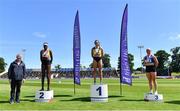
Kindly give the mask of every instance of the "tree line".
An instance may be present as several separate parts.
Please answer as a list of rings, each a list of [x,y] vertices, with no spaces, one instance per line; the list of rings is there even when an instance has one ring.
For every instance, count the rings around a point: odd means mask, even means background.
[[[157,57],[157,58],[159,62],[159,66],[157,67],[157,71],[162,72],[167,69],[168,69],[172,72],[180,72],[180,47],[175,47],[170,50],[171,54],[168,53],[164,50],[159,50],[153,54]],[[128,57],[130,68],[132,72],[135,71],[141,71],[142,69],[142,67],[138,67],[137,69],[134,69],[134,55],[130,53],[129,52]],[[109,54],[105,54],[102,59],[104,66],[103,64],[103,68],[111,68],[110,60],[110,56]],[[5,69],[5,68],[7,64],[5,62],[4,58],[0,57],[0,73],[6,70]],[[118,56],[118,64],[117,68],[120,69],[120,59]],[[61,64],[60,66],[59,64],[55,66],[55,69],[57,69],[61,68]],[[92,63],[88,66],[91,68],[92,68]],[[86,68],[86,67],[81,65],[82,68]]]
[[[168,69],[171,72],[180,72],[180,47],[176,47],[171,49],[170,50],[171,54],[170,54],[164,50],[159,50],[154,53],[154,54],[157,58],[159,62],[159,64],[157,68],[157,72],[163,73],[164,71]],[[137,69],[134,69],[134,55],[130,53],[129,52],[128,57],[130,68],[130,69],[132,72],[135,71],[141,71],[142,69],[142,67],[138,67]],[[103,60],[104,68],[111,67],[110,60],[110,56],[109,54],[105,54],[102,60]],[[117,68],[120,69],[120,57],[118,57],[118,64]],[[90,67],[92,67],[92,64],[90,64]]]

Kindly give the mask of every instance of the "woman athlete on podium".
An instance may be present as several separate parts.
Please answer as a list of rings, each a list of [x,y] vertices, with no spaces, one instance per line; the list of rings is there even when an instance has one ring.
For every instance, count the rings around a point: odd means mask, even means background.
[[[157,59],[154,55],[151,54],[151,49],[150,48],[146,49],[146,51],[147,55],[144,57],[143,61],[143,65],[146,66],[146,75],[148,79],[149,83],[150,92],[148,93],[153,94],[153,84],[154,86],[154,94],[157,95],[158,94],[157,89],[156,75],[157,75],[156,71],[156,67],[157,67],[159,63]]]
[[[103,50],[100,46],[100,42],[97,40],[94,41],[95,47],[93,47],[91,51],[91,55],[93,59],[93,70],[94,84],[96,84],[96,75],[97,69],[98,67],[98,72],[100,80],[100,85],[102,82],[102,67],[103,63],[102,62],[102,58],[104,54]]]

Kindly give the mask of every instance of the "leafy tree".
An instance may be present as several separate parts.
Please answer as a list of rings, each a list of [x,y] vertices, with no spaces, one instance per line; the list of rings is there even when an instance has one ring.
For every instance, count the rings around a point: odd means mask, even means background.
[[[170,66],[171,66],[171,70],[174,72],[180,72],[180,47],[174,47],[176,48],[172,48],[170,51],[172,52],[172,57],[171,55],[172,60]]]
[[[108,54],[104,54],[103,58],[102,56],[103,68],[110,68],[111,67],[110,60],[110,55]]]
[[[170,54],[169,54],[164,50],[158,50],[154,55],[157,57],[159,64],[157,68],[157,70],[158,74],[163,75],[165,74],[165,70],[169,69],[168,68],[167,65],[166,65],[169,59]]]
[[[129,53],[128,55],[128,59],[130,67],[131,72],[133,72],[134,68],[133,70],[134,65],[134,61],[133,63],[134,59],[134,56],[133,55]]]
[[[92,62],[89,66],[89,68],[93,68],[93,64]]]
[[[6,65],[7,65],[4,60],[4,58],[0,57],[0,73],[4,72],[5,70]]]
[[[61,65],[59,64],[58,63],[55,67],[56,72],[57,71],[61,69]]]
[[[142,71],[144,69],[142,67],[138,67],[137,69],[136,67],[136,71]]]
[[[81,64],[80,63],[80,68],[86,68],[86,66],[84,66]]]

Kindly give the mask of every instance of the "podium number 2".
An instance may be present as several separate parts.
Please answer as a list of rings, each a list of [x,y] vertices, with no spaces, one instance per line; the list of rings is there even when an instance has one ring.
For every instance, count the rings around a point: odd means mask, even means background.
[[[103,95],[102,94],[102,89],[103,88],[99,87],[95,90],[98,91],[99,91],[99,96]]]
[[[44,93],[42,92],[40,92],[40,97],[38,98],[44,98]]]

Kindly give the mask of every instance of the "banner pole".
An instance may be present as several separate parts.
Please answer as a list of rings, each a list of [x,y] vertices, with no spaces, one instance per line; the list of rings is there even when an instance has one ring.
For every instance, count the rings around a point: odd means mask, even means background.
[[[75,81],[74,83],[74,96],[76,92],[75,89]]]
[[[120,73],[120,83],[119,88],[120,92],[120,96],[122,96],[122,83],[121,72]]]
[[[120,96],[122,96],[122,83],[120,83]]]

